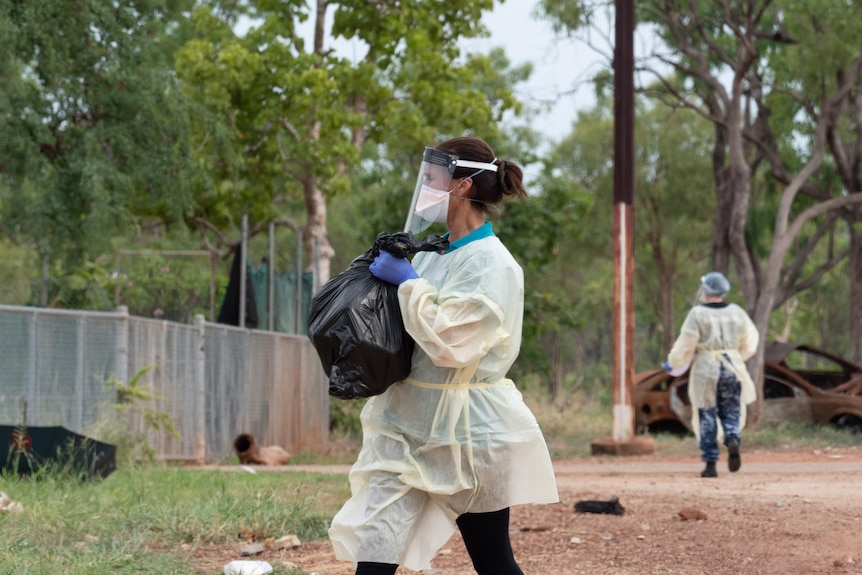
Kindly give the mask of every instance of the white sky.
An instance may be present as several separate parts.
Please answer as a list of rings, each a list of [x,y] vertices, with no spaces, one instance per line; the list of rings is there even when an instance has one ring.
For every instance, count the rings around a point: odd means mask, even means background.
[[[592,106],[595,102],[593,87],[588,82],[591,77],[605,66],[606,59],[581,42],[566,38],[556,38],[549,22],[540,20],[535,13],[538,0],[506,0],[483,18],[486,26],[491,33],[491,38],[465,41],[462,45],[467,51],[487,53],[492,47],[503,47],[513,65],[531,61],[534,66],[532,78],[517,90],[517,95],[523,102],[542,103],[550,107],[531,123],[535,129],[551,140],[559,140],[569,133],[578,111]]]

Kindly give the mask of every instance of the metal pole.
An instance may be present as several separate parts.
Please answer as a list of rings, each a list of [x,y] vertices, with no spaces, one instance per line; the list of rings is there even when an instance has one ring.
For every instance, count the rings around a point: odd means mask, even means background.
[[[240,257],[241,268],[240,273],[240,278],[239,327],[245,327],[246,311],[246,300],[247,256],[247,244],[248,222],[247,215],[243,215],[242,222],[242,227],[240,247],[241,252]]]
[[[303,307],[302,303],[303,291],[303,268],[302,264],[303,248],[303,237],[301,231],[296,231],[297,241],[295,258],[296,278],[294,326],[294,333],[298,335],[302,333],[301,327],[302,325],[302,311]]]
[[[634,222],[633,206],[634,186],[634,61],[633,52],[634,0],[616,0],[614,68],[615,99],[614,146],[614,314],[613,324],[614,344],[614,381],[613,440],[626,443],[632,439],[634,430],[633,336],[634,328],[633,276]]]
[[[217,256],[215,252],[210,252],[210,309],[209,322],[216,322],[215,307],[215,301],[216,291],[215,282],[217,263]]]
[[[48,303],[48,294],[49,272],[49,256],[46,254],[43,258],[42,280],[41,291],[41,307],[47,307]]]
[[[121,254],[119,250],[115,254],[115,268],[114,273],[116,274],[115,289],[115,301],[114,303],[115,307],[120,306],[120,286],[122,279],[122,275],[120,271],[120,266]]]
[[[269,226],[268,267],[268,331],[274,331],[274,311],[275,307],[274,280],[274,234],[275,224],[271,222]]]
[[[196,343],[194,347],[194,387],[195,391],[194,406],[195,452],[195,458],[198,463],[205,463],[207,454],[206,419],[206,351],[206,324],[203,315],[195,314],[194,320]]]

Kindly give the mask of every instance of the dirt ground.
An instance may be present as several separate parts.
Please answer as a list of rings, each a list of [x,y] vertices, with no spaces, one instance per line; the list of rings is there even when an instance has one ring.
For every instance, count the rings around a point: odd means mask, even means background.
[[[521,506],[511,509],[511,538],[516,557],[526,575],[684,575],[774,575],[862,574],[862,447],[805,449],[744,452],[742,470],[729,474],[723,454],[717,479],[703,479],[698,475],[703,465],[696,455],[616,457],[606,456],[554,461],[561,503],[541,506]],[[352,566],[335,560],[328,541],[306,542],[298,549],[264,552],[260,557],[281,572],[291,564],[318,575],[353,575]],[[474,571],[457,533],[432,560],[433,570],[423,575],[474,575]],[[625,510],[624,516],[574,512],[574,503],[580,500],[607,500],[616,495]],[[683,519],[679,513],[685,509],[701,511],[706,519]],[[238,556],[226,550],[223,565]],[[327,469],[344,474],[346,465]],[[400,568],[397,575],[411,575],[415,572]],[[285,469],[309,469],[293,465]]]

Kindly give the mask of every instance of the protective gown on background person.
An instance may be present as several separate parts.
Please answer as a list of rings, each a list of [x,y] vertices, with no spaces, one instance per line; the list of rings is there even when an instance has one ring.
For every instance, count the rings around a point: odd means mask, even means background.
[[[350,473],[352,497],[337,514],[329,531],[337,558],[354,562],[369,561],[399,564],[416,571],[429,568],[431,559],[456,530],[455,518],[466,512],[490,512],[525,503],[554,503],[559,501],[551,460],[541,430],[512,381],[505,377],[520,349],[523,309],[523,275],[520,267],[493,233],[444,254],[418,253],[413,263],[421,278],[401,283],[399,296],[405,328],[417,343],[410,377],[369,400],[363,410],[364,439],[362,449]],[[362,540],[374,540],[373,548],[362,548]]]
[[[740,383],[740,429],[744,428],[746,417],[746,405],[756,401],[756,390],[744,362],[754,355],[758,346],[759,334],[754,324],[746,312],[736,304],[730,303],[723,307],[712,307],[708,305],[698,305],[691,309],[682,326],[680,333],[668,356],[668,363],[671,368],[680,368],[692,362],[689,373],[688,393],[692,408],[692,428],[698,437],[700,429],[698,409],[716,407],[717,384],[721,365],[735,374]]]

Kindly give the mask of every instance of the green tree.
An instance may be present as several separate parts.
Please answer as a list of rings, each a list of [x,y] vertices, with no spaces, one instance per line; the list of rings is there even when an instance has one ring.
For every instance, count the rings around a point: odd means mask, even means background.
[[[701,271],[709,257],[712,232],[704,215],[714,212],[714,197],[708,193],[711,187],[711,133],[707,122],[690,111],[669,108],[657,102],[640,99],[635,129],[636,148],[635,217],[637,300],[642,304],[651,304],[651,313],[642,318],[651,329],[650,320],[658,320],[657,328],[661,335],[659,351],[650,355],[654,366],[669,351],[676,336],[677,314],[691,305]]]
[[[530,210],[538,211],[537,217],[521,228],[537,227],[542,233],[520,233],[514,247],[539,278],[528,292],[528,311],[536,316],[534,340],[526,347],[528,354],[534,345],[539,357],[548,357],[552,391],[561,387],[567,371],[583,375],[590,365],[610,365],[612,301],[609,297],[613,266],[613,99],[601,93],[595,108],[580,113],[571,134],[558,143],[547,160],[541,180],[541,191]],[[675,337],[675,316],[690,303],[703,261],[709,257],[710,227],[703,214],[712,212],[712,198],[705,192],[711,182],[709,125],[692,112],[674,110],[642,97],[637,100],[635,199],[637,340],[637,360],[655,367]]]
[[[714,124],[713,169],[716,202],[712,267],[726,272],[732,258],[745,303],[761,333],[766,335],[771,312],[792,295],[808,287],[841,260],[830,256],[813,268],[810,257],[819,241],[828,237],[836,218],[832,212],[862,202],[862,195],[830,189],[828,173],[822,171],[829,133],[835,128],[859,82],[860,54],[854,32],[848,33],[849,42],[820,42],[824,31],[849,32],[859,20],[855,3],[831,4],[825,11],[820,3],[794,3],[765,0],[740,0],[721,3],[651,0],[638,3],[639,22],[650,24],[662,42],[639,63],[639,69],[654,76],[662,88],[654,92],[673,106],[693,109]],[[750,226],[757,174],[760,168],[768,169],[779,184],[771,201],[775,207],[772,228]],[[756,380],[761,381],[764,342],[748,366]],[[765,253],[757,253],[752,242],[758,231],[770,238]],[[803,49],[811,56],[803,61],[806,66],[790,65]],[[575,30],[582,22],[561,22],[565,29]],[[774,103],[783,99],[793,102],[777,108]],[[820,80],[810,83],[804,80],[806,73]],[[590,2],[590,6],[609,5],[605,2]],[[790,113],[771,115],[778,110]],[[797,273],[804,268],[810,275]]]
[[[4,39],[0,57],[0,73],[4,79],[0,89],[0,207],[3,233],[14,242],[30,245],[70,270],[108,249],[112,237],[143,216],[179,221],[191,205],[186,173],[190,169],[185,108],[170,65],[176,38],[182,35],[184,14],[193,0],[120,0],[108,3],[98,0],[55,1],[51,0],[14,0],[0,3],[0,35]]]
[[[488,56],[461,55],[456,41],[483,33],[481,14],[492,7],[492,0],[460,0],[443,4],[418,0],[369,3],[359,0],[317,3],[314,13],[308,13],[304,2],[272,0],[242,4],[252,25],[244,35],[236,35],[232,23],[203,8],[194,14],[197,38],[186,45],[177,57],[177,69],[188,94],[205,106],[208,112],[195,119],[201,161],[213,178],[197,185],[195,210],[188,220],[212,243],[231,246],[230,234],[241,215],[248,214],[253,234],[272,220],[301,228],[307,261],[314,263],[317,285],[329,278],[333,253],[327,230],[327,203],[348,192],[364,158],[374,146],[390,146],[409,152],[407,164],[390,166],[406,181],[415,179],[415,161],[424,146],[440,135],[473,132],[481,136],[493,135],[505,111],[519,108],[510,91],[503,87],[491,100],[482,91],[498,74]],[[311,16],[313,37],[309,46],[299,34],[298,24]],[[332,49],[334,41],[349,41],[355,52],[349,56]]]

